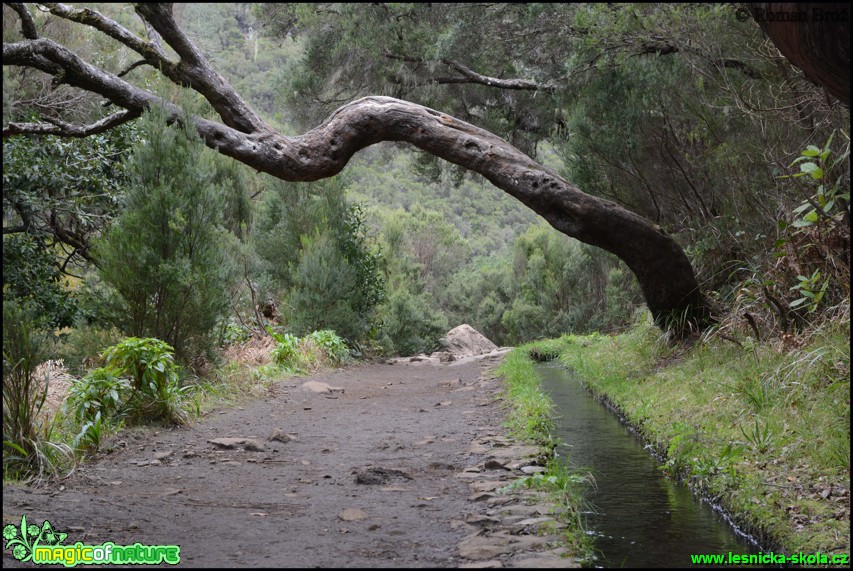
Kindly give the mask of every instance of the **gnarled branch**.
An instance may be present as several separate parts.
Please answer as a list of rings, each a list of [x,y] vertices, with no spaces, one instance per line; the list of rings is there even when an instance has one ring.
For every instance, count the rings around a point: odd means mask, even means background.
[[[24,4],[20,3],[8,3],[7,5],[15,11],[21,20],[22,34],[26,39],[37,39],[38,35],[34,20],[31,14]]]

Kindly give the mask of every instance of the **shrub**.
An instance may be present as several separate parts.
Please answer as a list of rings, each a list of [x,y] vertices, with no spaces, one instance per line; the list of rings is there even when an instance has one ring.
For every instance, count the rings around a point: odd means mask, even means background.
[[[343,340],[332,330],[315,331],[301,339],[289,333],[277,333],[267,325],[266,329],[277,342],[277,346],[272,350],[272,356],[275,363],[281,367],[295,372],[318,367],[326,363],[337,365],[349,356],[349,351]]]
[[[322,330],[311,333],[308,338],[321,348],[332,361],[337,364],[344,360],[349,354],[348,348],[342,339],[332,330]]]
[[[82,422],[94,420],[96,416],[113,416],[118,412],[122,403],[130,393],[131,386],[128,380],[118,377],[116,369],[103,367],[92,370],[84,378],[73,380],[66,402],[69,409],[73,411],[75,419]]]
[[[106,349],[103,354],[107,367],[113,370],[112,375],[117,376],[126,375],[130,377],[133,389],[126,404],[126,414],[133,420],[160,420],[171,423],[182,424],[186,422],[186,414],[181,407],[181,390],[178,383],[178,368],[174,361],[173,348],[159,339],[131,337],[120,343]]]

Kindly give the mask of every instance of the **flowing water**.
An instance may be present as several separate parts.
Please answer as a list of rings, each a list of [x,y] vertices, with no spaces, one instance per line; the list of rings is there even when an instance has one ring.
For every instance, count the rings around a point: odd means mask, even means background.
[[[697,499],[685,485],[666,478],[660,469],[661,463],[645,449],[643,444],[617,417],[594,398],[567,369],[551,364],[537,365],[544,390],[550,394],[559,416],[557,435],[565,444],[557,449],[558,456],[568,457],[572,468],[585,468],[593,473],[597,486],[589,489],[586,498],[591,504],[586,524],[590,534],[595,535],[595,548],[600,552],[596,567],[691,567],[690,554],[758,553],[758,549],[739,534],[708,504]]]

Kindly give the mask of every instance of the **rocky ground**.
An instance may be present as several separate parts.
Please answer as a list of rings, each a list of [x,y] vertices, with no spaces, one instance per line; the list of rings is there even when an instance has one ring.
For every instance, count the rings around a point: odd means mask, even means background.
[[[498,488],[535,470],[536,449],[511,443],[502,427],[505,413],[499,402],[499,383],[491,372],[503,353],[495,350],[484,356],[455,357],[449,362],[431,359],[356,366],[307,378],[290,378],[275,385],[268,397],[237,407],[209,412],[189,429],[138,429],[126,431],[107,445],[103,454],[64,480],[38,488],[15,485],[3,486],[3,524],[20,524],[22,514],[38,526],[47,518],[56,530],[69,534],[64,544],[179,544],[182,566],[353,567],[578,567],[573,558],[562,558],[547,500],[531,492],[501,493]],[[23,566],[8,553],[4,549],[3,566]]]

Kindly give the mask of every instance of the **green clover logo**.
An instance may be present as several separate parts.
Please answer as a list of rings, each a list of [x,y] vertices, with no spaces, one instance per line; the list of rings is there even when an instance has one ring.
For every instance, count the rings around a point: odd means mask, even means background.
[[[14,558],[22,562],[31,561],[34,547],[40,544],[59,545],[67,538],[67,534],[55,531],[49,521],[45,520],[41,527],[33,524],[27,525],[26,516],[22,516],[20,528],[12,524],[8,524],[3,527],[3,537],[6,541],[5,549],[10,549]],[[18,533],[20,529],[20,538]]]

